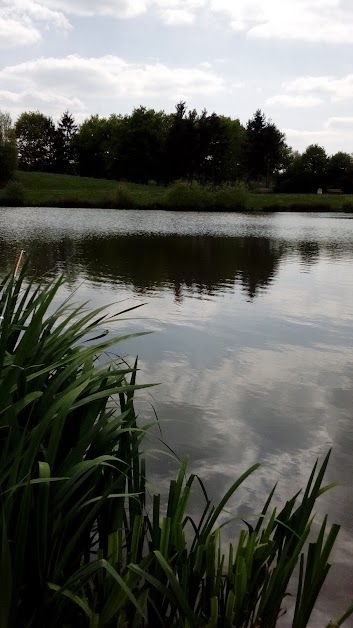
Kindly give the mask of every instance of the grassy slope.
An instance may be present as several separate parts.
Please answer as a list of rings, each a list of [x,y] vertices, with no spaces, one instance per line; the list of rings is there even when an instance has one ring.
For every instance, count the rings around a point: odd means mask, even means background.
[[[65,201],[72,200],[72,205],[86,202],[98,206],[108,199],[113,199],[117,189],[117,182],[109,180],[41,173],[18,172],[18,181],[24,186],[26,194],[26,204],[33,206],[59,205]],[[249,208],[259,210],[278,207],[278,209],[283,209],[291,205],[302,204],[314,208],[318,205],[329,205],[334,210],[340,210],[343,205],[351,204],[353,207],[353,195],[331,196],[327,195],[319,196],[315,194],[251,194]],[[165,194],[165,187],[151,186],[129,183],[125,185],[127,190],[139,207],[158,204],[163,205]]]
[[[24,186],[29,205],[53,205],[53,200],[74,199],[91,202],[97,202],[99,207],[99,202],[108,198],[113,198],[117,188],[117,182],[111,180],[43,173],[39,173],[19,172],[17,176],[18,180]],[[130,183],[125,186],[139,204],[152,204],[163,200],[165,189],[157,186],[148,186]]]

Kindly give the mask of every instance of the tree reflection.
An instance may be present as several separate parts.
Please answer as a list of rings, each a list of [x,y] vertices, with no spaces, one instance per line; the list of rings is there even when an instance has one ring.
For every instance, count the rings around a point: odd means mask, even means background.
[[[136,293],[143,294],[165,289],[173,290],[176,302],[181,302],[186,295],[192,294],[201,298],[213,295],[218,292],[232,291],[238,284],[251,301],[260,293],[268,289],[278,272],[281,261],[295,250],[301,260],[310,266],[319,260],[320,246],[318,242],[287,242],[268,237],[242,236],[180,235],[112,234],[83,237],[52,237],[46,233],[46,240],[43,235],[29,237],[25,242],[18,243],[0,238],[0,270],[2,274],[12,268],[20,248],[25,248],[31,255],[30,272],[33,278],[49,277],[62,272],[72,284],[83,277],[91,281],[119,283],[132,286]],[[331,256],[342,255],[342,249],[328,251]]]

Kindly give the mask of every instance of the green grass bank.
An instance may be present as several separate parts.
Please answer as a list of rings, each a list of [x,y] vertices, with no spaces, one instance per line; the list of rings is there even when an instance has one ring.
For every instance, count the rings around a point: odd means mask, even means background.
[[[17,172],[16,181],[0,191],[0,205],[4,206],[13,205],[53,207],[83,207],[129,209],[178,209],[228,211],[242,211],[246,210],[263,211],[342,211],[353,212],[353,195],[281,194],[256,194],[247,192],[242,185],[237,186],[225,185],[219,188],[204,188],[196,183],[179,182],[169,187],[159,186],[155,184],[145,185],[130,183],[119,183],[109,180],[43,173]]]

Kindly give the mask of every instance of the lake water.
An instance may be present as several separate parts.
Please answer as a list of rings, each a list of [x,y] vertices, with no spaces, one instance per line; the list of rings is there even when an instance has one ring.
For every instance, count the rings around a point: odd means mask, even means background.
[[[145,305],[127,320],[115,325],[114,332],[151,330],[155,333],[129,342],[120,351],[140,358],[139,382],[161,382],[158,387],[139,395],[138,406],[143,421],[154,416],[154,409],[162,422],[163,438],[178,454],[190,453],[190,469],[204,477],[210,494],[217,499],[240,472],[259,460],[264,466],[242,489],[232,504],[233,511],[247,518],[259,510],[266,493],[278,482],[278,501],[290,496],[306,481],[314,460],[334,447],[327,480],[344,482],[321,500],[319,508],[342,526],[329,581],[310,625],[319,628],[342,611],[353,598],[353,345],[353,220],[345,214],[283,214],[249,215],[124,211],[109,210],[31,209],[0,209],[0,275],[12,267],[21,248],[32,252],[31,272],[35,278],[64,272],[69,280],[63,294],[76,290],[75,301],[90,300],[91,307],[123,301],[119,306],[108,306],[111,312],[138,304]],[[163,488],[176,466],[169,457],[148,458],[151,481]],[[145,448],[163,447],[151,437]]]

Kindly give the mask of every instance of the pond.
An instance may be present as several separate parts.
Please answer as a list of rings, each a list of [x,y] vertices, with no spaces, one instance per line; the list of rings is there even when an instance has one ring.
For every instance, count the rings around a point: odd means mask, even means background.
[[[118,350],[130,356],[139,355],[139,382],[160,383],[158,387],[140,394],[137,405],[143,421],[153,418],[156,411],[162,427],[162,437],[178,455],[190,454],[190,469],[204,479],[211,496],[218,499],[238,474],[257,461],[263,466],[232,503],[232,511],[246,519],[259,510],[267,493],[278,481],[278,500],[285,500],[305,483],[315,459],[333,448],[327,480],[344,483],[320,500],[319,510],[342,525],[330,577],[310,626],[321,626],[340,613],[353,597],[353,414],[353,220],[345,214],[216,214],[73,209],[17,208],[0,210],[0,275],[12,267],[21,248],[31,253],[31,273],[36,279],[64,272],[69,281],[62,294],[75,291],[74,301],[89,301],[92,308],[108,303],[111,313],[142,303],[142,308],[123,317],[128,319],[114,325],[114,332],[154,331],[151,335],[129,341]],[[152,483],[163,488],[177,466],[169,457],[161,455],[147,457]],[[152,436],[145,448],[164,447]]]

